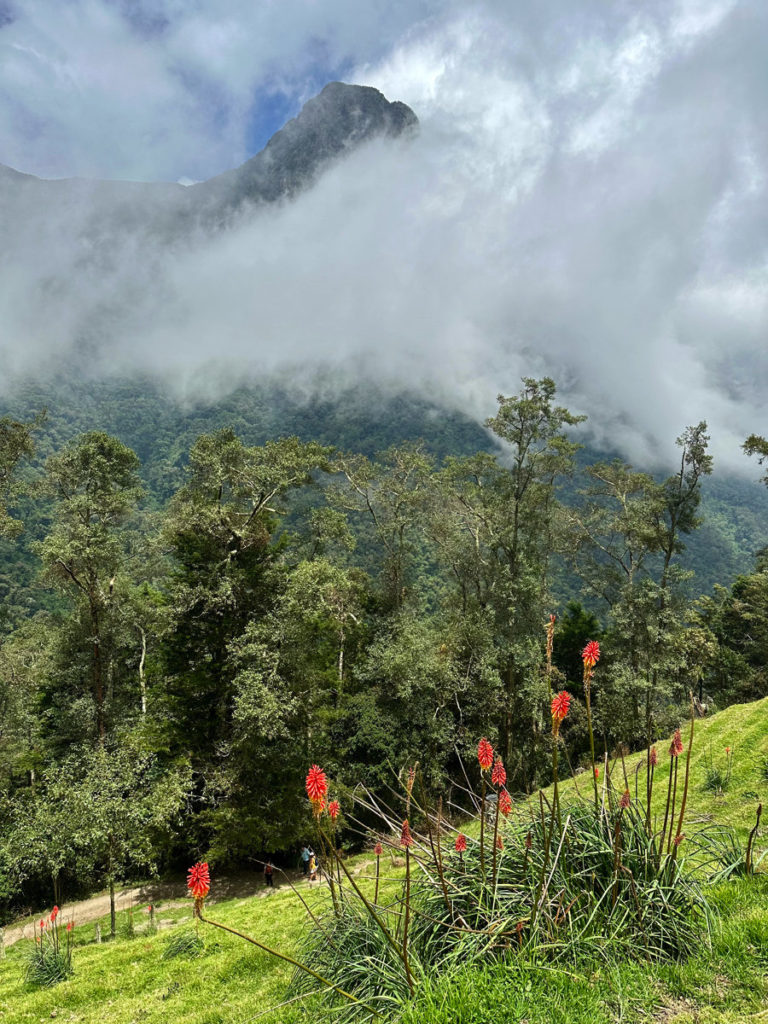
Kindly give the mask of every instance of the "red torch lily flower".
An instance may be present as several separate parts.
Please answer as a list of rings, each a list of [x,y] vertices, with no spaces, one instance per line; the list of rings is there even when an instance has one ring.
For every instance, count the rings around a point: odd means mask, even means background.
[[[461,853],[465,852],[467,848],[467,844],[466,835],[459,833],[456,838],[455,843],[455,848],[456,852]]]
[[[73,927],[73,922],[71,921],[67,924],[66,928],[67,932],[71,932],[71,931]]]
[[[407,848],[413,846],[414,840],[409,825],[408,820],[407,819],[403,821],[402,825],[400,841],[400,847]]]
[[[187,886],[188,890],[194,896],[196,901],[204,899],[210,890],[210,877],[208,864],[204,862],[198,862],[188,870]]]
[[[669,753],[671,757],[676,758],[682,753],[684,749],[681,736],[680,729],[677,729],[674,734]]]
[[[595,766],[594,769],[594,774],[595,780],[599,780],[600,772],[599,766]]]
[[[478,743],[477,755],[480,766],[483,771],[490,769],[493,763],[493,749],[489,741],[484,736]]]
[[[340,803],[336,800],[332,800],[328,805],[328,813],[332,821],[335,821],[338,816],[340,812]]]
[[[504,786],[507,777],[504,766],[500,757],[497,757],[492,770],[491,779],[493,786]]]
[[[567,691],[561,691],[552,698],[551,709],[553,728],[553,735],[558,736],[560,725],[568,713],[571,697]]]
[[[627,809],[630,805],[630,794],[629,789],[625,789],[620,801],[620,806],[622,810]]]
[[[650,754],[650,763],[653,768],[658,764],[658,755],[655,747],[652,747]]]
[[[381,843],[377,842],[374,847],[373,851],[376,857],[380,857],[383,852],[383,848]]]
[[[325,799],[328,789],[328,782],[326,774],[317,765],[313,764],[310,768],[306,778],[306,789],[309,800],[312,805],[315,816],[319,816],[325,805]]]
[[[582,660],[585,668],[592,668],[598,663],[600,656],[600,649],[598,641],[589,641],[584,648],[582,652]]]
[[[502,788],[499,793],[498,803],[499,811],[505,818],[511,813],[512,807],[512,803],[510,795],[506,789]]]
[[[729,755],[731,750],[730,746],[726,746],[725,749],[726,754]]]
[[[685,835],[681,833],[674,838],[673,842],[675,847],[679,847],[680,843],[685,839]]]

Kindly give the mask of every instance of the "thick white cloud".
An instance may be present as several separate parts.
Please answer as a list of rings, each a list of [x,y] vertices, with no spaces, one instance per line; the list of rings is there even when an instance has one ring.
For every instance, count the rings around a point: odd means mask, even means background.
[[[388,386],[414,385],[485,416],[498,391],[517,391],[520,376],[549,373],[559,381],[568,404],[589,414],[597,437],[638,459],[667,458],[683,426],[708,418],[717,455],[739,466],[739,445],[748,432],[767,430],[768,228],[766,125],[768,9],[761,0],[668,0],[637,5],[590,0],[544,0],[534,5],[434,3],[387,5],[342,2],[227,6],[227,18],[214,18],[207,4],[161,6],[168,23],[163,31],[131,28],[117,8],[91,1],[89,24],[125,59],[111,76],[107,58],[96,62],[50,29],[46,47],[23,18],[0,33],[28,31],[27,46],[55,59],[61,82],[77,80],[57,117],[39,76],[24,100],[44,124],[35,143],[10,132],[18,147],[43,155],[47,147],[93,166],[107,157],[99,143],[98,118],[113,115],[115,143],[105,173],[154,177],[203,176],[192,152],[204,137],[208,150],[203,174],[241,160],[246,113],[253,88],[276,87],[297,95],[322,63],[352,62],[347,80],[373,85],[413,106],[423,126],[415,142],[371,145],[331,170],[314,189],[289,206],[247,219],[216,239],[200,238],[183,252],[129,245],[112,253],[109,273],[72,275],[68,293],[52,294],[49,282],[72,265],[72,251],[55,239],[72,232],[53,215],[44,273],[30,252],[0,288],[7,329],[5,364],[22,368],[99,330],[94,349],[106,368],[148,367],[191,389],[227,386],[247,375],[283,371],[305,384],[311,366],[329,365],[348,381],[362,375]],[[92,123],[80,125],[74,95],[92,106]],[[146,74],[135,89],[129,69],[134,59]],[[130,314],[118,300],[130,293]]]

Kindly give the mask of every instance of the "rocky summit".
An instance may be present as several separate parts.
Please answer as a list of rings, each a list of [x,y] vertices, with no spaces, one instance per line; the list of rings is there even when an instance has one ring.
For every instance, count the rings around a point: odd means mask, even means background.
[[[226,223],[230,214],[248,204],[258,205],[289,199],[312,185],[329,164],[375,138],[395,138],[412,134],[418,126],[417,117],[405,103],[388,101],[376,88],[333,82],[305,104],[300,113],[271,138],[265,148],[243,165],[189,187],[170,183],[146,183],[74,179],[46,180],[0,165],[0,227],[5,237],[27,248],[31,227],[35,245],[40,239],[43,225],[37,222],[49,215],[52,207],[60,213],[76,214],[69,226],[75,236],[91,236],[97,223],[101,237],[113,230],[116,238],[137,229],[172,239],[198,223],[210,228]]]

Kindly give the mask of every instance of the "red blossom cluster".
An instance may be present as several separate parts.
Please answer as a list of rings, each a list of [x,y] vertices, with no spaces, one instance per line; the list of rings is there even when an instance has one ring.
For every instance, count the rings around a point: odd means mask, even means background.
[[[306,779],[306,791],[316,817],[319,817],[325,806],[325,799],[328,789],[328,782],[326,774],[314,763],[309,770]]]
[[[630,794],[629,789],[625,789],[620,801],[620,807],[622,810],[627,809],[630,805]]]
[[[512,803],[510,795],[506,789],[502,788],[500,791],[498,799],[498,805],[500,813],[506,818],[511,813],[512,807]]]
[[[188,870],[187,887],[196,900],[203,900],[208,894],[210,890],[210,877],[208,864],[205,862],[198,862]]]
[[[463,833],[459,833],[455,841],[455,848],[456,852],[461,853],[465,852],[467,848],[467,842],[466,837]]]
[[[487,771],[492,767],[494,756],[492,745],[484,736],[478,743],[477,755],[480,766],[483,771]]]
[[[400,846],[407,849],[415,843],[410,829],[408,820],[406,818],[402,824],[400,842]]]
[[[374,847],[374,853],[376,857],[380,857],[383,852],[383,848],[381,843],[377,842]]]
[[[582,659],[585,669],[591,669],[596,665],[600,657],[600,649],[598,641],[589,641],[584,648],[582,652]]]
[[[551,711],[553,721],[559,723],[565,719],[568,713],[571,700],[570,694],[566,691],[561,691],[552,698]]]
[[[650,763],[653,768],[658,764],[658,755],[655,747],[653,747],[650,752]]]
[[[336,800],[332,800],[328,805],[328,813],[332,821],[335,821],[338,816],[340,812],[340,803]]]
[[[505,785],[507,775],[501,758],[497,756],[492,770],[491,779],[493,785],[500,787]]]
[[[684,748],[683,746],[680,729],[677,729],[674,734],[669,752],[671,758],[677,758],[682,753]]]

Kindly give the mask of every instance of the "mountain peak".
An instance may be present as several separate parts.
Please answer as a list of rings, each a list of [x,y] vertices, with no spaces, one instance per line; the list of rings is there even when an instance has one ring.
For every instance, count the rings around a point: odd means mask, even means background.
[[[224,199],[229,207],[238,206],[245,202],[270,202],[293,195],[312,185],[325,165],[365,143],[378,137],[395,138],[412,134],[418,126],[418,118],[407,105],[398,101],[390,102],[376,88],[332,81],[305,104],[299,114],[273,135],[263,150],[241,166],[190,188],[220,201]]]

